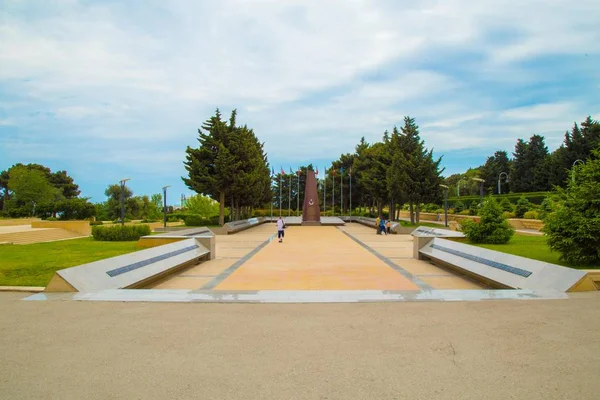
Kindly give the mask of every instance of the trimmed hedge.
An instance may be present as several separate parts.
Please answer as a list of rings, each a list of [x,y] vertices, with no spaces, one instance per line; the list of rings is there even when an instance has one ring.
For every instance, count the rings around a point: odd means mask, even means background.
[[[186,226],[198,226],[219,225],[219,216],[214,216],[210,218],[205,218],[198,215],[192,214],[184,215],[183,218]]]
[[[92,227],[92,235],[96,241],[136,241],[142,236],[150,235],[151,231],[150,227],[147,225],[131,225],[123,226],[119,225],[113,226],[101,226],[97,225]]]
[[[551,192],[530,192],[526,193],[512,193],[497,195],[491,195],[500,203],[502,199],[507,198],[511,203],[516,204],[519,198],[523,196],[528,199],[531,203],[536,204],[541,204],[544,199],[549,196]],[[448,202],[453,204],[459,201],[463,202],[480,201],[480,195],[469,195],[471,196],[449,197]]]

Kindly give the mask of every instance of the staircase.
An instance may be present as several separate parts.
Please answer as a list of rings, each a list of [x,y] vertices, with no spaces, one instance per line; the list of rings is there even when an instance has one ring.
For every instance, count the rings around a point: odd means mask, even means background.
[[[39,229],[32,229],[27,231],[4,233],[0,233],[0,244],[5,244],[9,243],[16,244],[26,244],[47,242],[85,237],[77,233],[63,229],[55,228],[41,228]]]

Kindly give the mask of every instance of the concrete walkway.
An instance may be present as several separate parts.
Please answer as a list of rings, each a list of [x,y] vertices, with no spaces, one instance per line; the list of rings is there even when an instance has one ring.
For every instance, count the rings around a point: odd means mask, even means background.
[[[0,397],[4,399],[263,399],[502,399],[550,400],[555,399],[597,399],[600,392],[600,296],[596,293],[579,294],[568,300],[519,302],[339,304],[205,304],[73,302],[29,302],[20,300],[25,294],[0,293],[0,355]]]
[[[233,235],[216,237],[216,252],[217,258],[183,271],[152,284],[147,288],[158,289],[188,289],[193,290],[206,289],[220,291],[255,290],[400,290],[447,289],[483,289],[482,285],[429,263],[412,258],[412,237],[408,235],[377,235],[373,229],[359,224],[348,224],[342,227],[324,226],[291,226],[286,229],[286,236],[282,244],[274,240],[275,226],[264,224]]]

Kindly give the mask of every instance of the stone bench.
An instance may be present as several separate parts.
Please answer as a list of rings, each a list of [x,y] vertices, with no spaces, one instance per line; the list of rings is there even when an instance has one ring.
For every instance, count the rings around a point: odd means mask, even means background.
[[[81,292],[114,289],[139,288],[150,282],[183,268],[210,259],[212,252],[193,237],[180,241],[90,263],[57,271],[44,291],[51,292]]]
[[[187,239],[194,238],[200,242],[205,247],[210,250],[211,258],[212,260],[215,256],[215,235],[209,228],[205,227],[189,228],[185,229],[179,229],[166,232],[161,234],[144,236],[139,239],[137,245],[138,248],[147,248],[154,247]]]
[[[550,290],[563,292],[597,290],[595,284],[585,271],[578,270],[487,249],[436,237],[432,237],[419,243],[418,258],[432,261],[437,264],[473,278],[493,288],[512,289]]]
[[[231,234],[239,232],[253,227],[259,225],[268,221],[268,218],[264,217],[255,217],[249,219],[229,222],[224,225],[225,230],[227,234]]]
[[[377,229],[376,218],[360,217],[352,217],[351,220],[360,224],[371,227]],[[394,234],[408,234],[413,229],[402,227],[399,222],[391,221],[390,232]]]

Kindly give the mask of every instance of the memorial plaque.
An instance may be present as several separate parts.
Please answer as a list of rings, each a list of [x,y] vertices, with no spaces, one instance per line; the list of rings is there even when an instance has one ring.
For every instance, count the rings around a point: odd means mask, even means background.
[[[305,195],[303,205],[303,209],[302,222],[312,223],[316,223],[320,222],[320,209],[318,197],[317,183],[314,171],[307,170],[307,176],[305,188]]]

